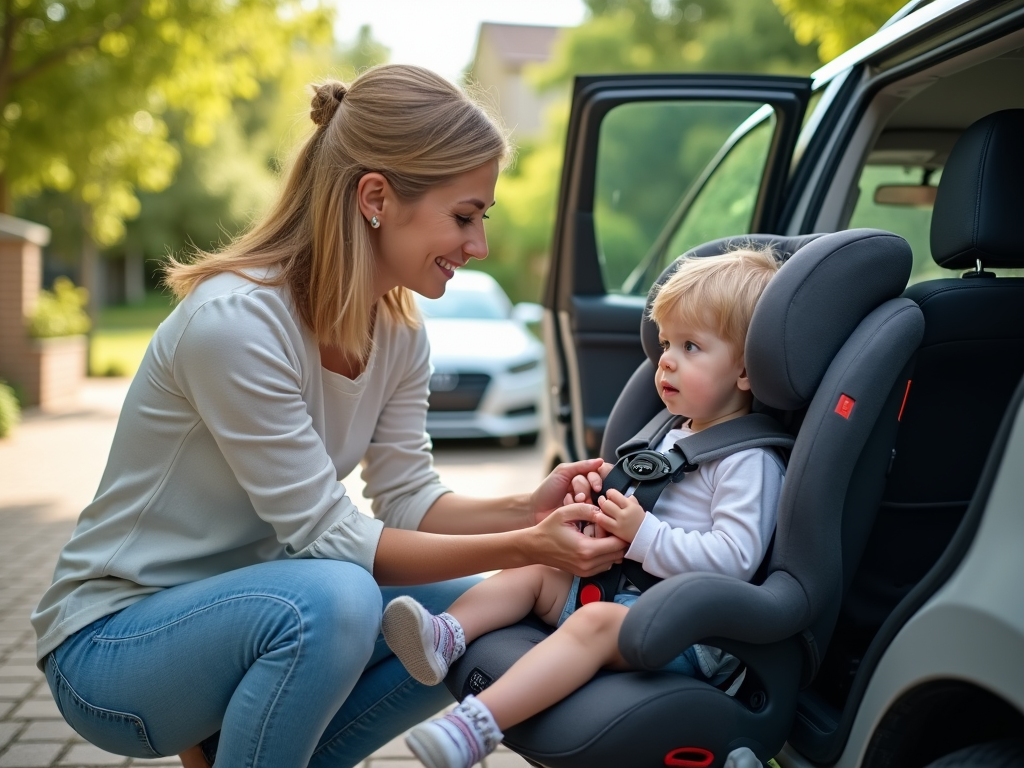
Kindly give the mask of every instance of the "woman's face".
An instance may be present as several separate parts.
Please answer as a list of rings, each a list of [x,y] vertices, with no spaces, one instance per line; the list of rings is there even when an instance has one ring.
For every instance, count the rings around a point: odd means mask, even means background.
[[[484,259],[488,252],[484,226],[485,211],[494,204],[494,193],[498,172],[498,162],[494,161],[457,176],[448,183],[432,188],[418,201],[406,203],[396,198],[389,187],[384,187],[378,216],[380,227],[370,232],[378,271],[376,283],[377,295],[381,296],[393,287],[402,286],[429,298],[437,298],[442,295],[455,270],[464,266],[472,259]]]

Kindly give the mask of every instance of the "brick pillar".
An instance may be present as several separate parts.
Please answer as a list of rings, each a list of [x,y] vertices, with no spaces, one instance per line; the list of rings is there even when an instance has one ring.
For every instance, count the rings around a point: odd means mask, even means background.
[[[20,387],[31,404],[39,404],[42,384],[38,360],[39,356],[26,332],[26,317],[33,311],[41,287],[42,273],[42,259],[41,248],[49,242],[50,231],[47,227],[0,213],[0,377]]]

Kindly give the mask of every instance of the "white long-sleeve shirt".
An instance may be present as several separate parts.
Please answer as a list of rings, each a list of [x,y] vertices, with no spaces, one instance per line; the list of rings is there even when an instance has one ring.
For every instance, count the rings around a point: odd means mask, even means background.
[[[756,448],[742,451],[704,464],[678,482],[669,485],[646,516],[624,557],[641,563],[644,570],[660,578],[693,571],[722,573],[747,581],[754,575],[766,552],[776,521],[777,508],[785,471],[784,463],[773,449]],[[669,430],[655,450],[666,451],[679,440],[693,434],[688,428]]]
[[[391,321],[382,312],[377,319],[372,353],[364,371],[353,381],[322,368],[317,342],[300,320],[286,288],[263,287],[241,276],[222,274],[199,284],[158,328],[126,398],[103,477],[93,502],[82,513],[71,540],[62,550],[52,583],[33,615],[40,660],[76,631],[157,591],[252,564],[290,557],[319,557],[351,561],[370,571],[383,525],[415,530],[431,505],[447,491],[434,471],[425,426],[430,368],[426,330]],[[339,481],[363,461],[362,475],[375,518],[360,513]]]

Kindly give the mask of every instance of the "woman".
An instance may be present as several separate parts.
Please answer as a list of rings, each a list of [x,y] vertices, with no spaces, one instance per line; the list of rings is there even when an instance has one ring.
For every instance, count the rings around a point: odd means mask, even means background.
[[[432,466],[425,420],[430,369],[427,343],[409,291],[438,298],[456,269],[487,253],[483,222],[507,148],[502,132],[462,92],[443,79],[416,67],[385,66],[367,71],[351,84],[329,83],[317,88],[311,108],[316,130],[301,150],[278,202],[265,219],[224,250],[170,266],[166,280],[181,302],[157,331],[128,394],[99,490],[60,556],[53,583],[34,614],[39,660],[63,715],[82,736],[110,751],[143,758],[180,752],[191,765],[204,763],[196,745],[220,731],[216,765],[220,766],[349,766],[447,703],[443,692],[415,685],[378,639],[381,602],[403,592],[440,611],[473,581],[469,579],[400,590],[388,586],[421,584],[537,562],[590,575],[622,557],[622,541],[583,537],[572,521],[592,519],[593,508],[583,503],[556,509],[584,475],[597,484],[598,460],[559,467],[532,494],[485,501],[460,497],[441,486]],[[337,481],[361,462],[375,518],[360,514]]]

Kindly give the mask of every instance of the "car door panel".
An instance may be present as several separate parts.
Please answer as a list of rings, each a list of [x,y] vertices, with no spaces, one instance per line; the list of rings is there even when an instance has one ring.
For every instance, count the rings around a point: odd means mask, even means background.
[[[744,114],[771,104],[776,123],[748,231],[772,231],[785,200],[782,198],[788,164],[810,91],[810,80],[780,76],[651,75],[578,78],[574,92],[551,266],[544,300],[552,321],[545,325],[554,442],[563,460],[593,456],[599,451],[604,425],[618,394],[644,357],[639,335],[647,285],[638,286],[634,296],[615,292],[612,260],[616,231],[641,231],[641,223],[649,228],[634,237],[639,244],[652,243],[657,238],[642,239],[650,228],[650,222],[642,221],[643,205],[633,204],[633,219],[626,220],[629,204],[644,193],[645,178],[629,179],[631,154],[638,155],[638,173],[655,177],[659,171],[657,149],[647,145],[659,139],[659,128],[677,132],[664,141],[670,151],[676,141],[681,158],[702,136],[698,117],[705,115],[719,133],[733,130],[723,115]],[[651,183],[656,192],[659,184],[675,181],[671,152],[666,152],[666,170]],[[609,159],[600,161],[620,175],[601,175],[597,164],[602,150]],[[679,187],[671,195],[691,189],[685,173],[678,174]],[[664,201],[667,221],[671,210],[677,209],[673,198]],[[621,187],[615,185],[623,178],[624,202],[617,197]],[[628,247],[620,249],[628,259],[632,254]],[[612,204],[622,203],[625,214]],[[647,119],[629,122],[634,115]],[[630,144],[633,129],[637,139]]]

